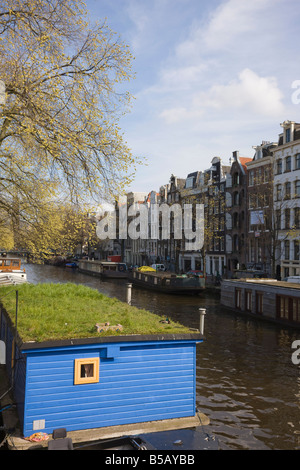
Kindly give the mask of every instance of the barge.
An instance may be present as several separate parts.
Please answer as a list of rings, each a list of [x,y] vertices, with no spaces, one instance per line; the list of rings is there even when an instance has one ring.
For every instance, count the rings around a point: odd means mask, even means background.
[[[164,272],[142,271],[144,272],[134,271],[131,274],[130,279],[133,284],[137,286],[169,294],[188,294],[193,295],[201,293],[205,290],[205,278],[193,275],[180,275]]]
[[[108,261],[86,260],[80,260],[78,264],[79,272],[96,276],[99,276],[105,279],[125,279],[128,277],[128,273],[126,264],[121,262]]]
[[[289,326],[300,328],[300,284],[283,281],[279,281],[272,279],[251,279],[223,280],[221,286],[221,305],[237,312],[251,315],[257,318],[263,319]]]

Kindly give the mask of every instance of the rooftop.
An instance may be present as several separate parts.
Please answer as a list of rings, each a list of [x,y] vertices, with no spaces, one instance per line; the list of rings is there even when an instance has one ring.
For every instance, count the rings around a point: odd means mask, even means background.
[[[242,282],[258,284],[262,284],[271,286],[275,287],[292,288],[300,291],[300,283],[296,283],[283,281],[278,281],[274,279],[264,278],[259,278],[261,279],[255,278],[239,278],[241,279],[236,279],[226,280],[226,282],[230,281],[231,282]]]
[[[0,287],[0,301],[7,312],[14,326],[15,323],[16,305],[16,296],[13,291],[18,291],[18,307],[17,328],[20,339],[23,343],[30,342],[41,342],[74,339],[113,337],[128,335],[155,335],[178,334],[190,334],[191,330],[175,322],[165,323],[166,318],[159,316],[148,311],[131,306],[114,298],[109,298],[95,289],[80,285],[70,283],[62,284],[25,284],[17,286]],[[107,323],[106,327],[98,327]]]

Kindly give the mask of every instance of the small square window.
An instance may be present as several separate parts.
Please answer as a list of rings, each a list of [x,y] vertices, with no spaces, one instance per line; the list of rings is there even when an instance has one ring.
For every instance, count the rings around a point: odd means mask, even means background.
[[[74,376],[74,384],[76,385],[78,384],[97,383],[99,382],[99,358],[86,358],[84,359],[75,359]]]

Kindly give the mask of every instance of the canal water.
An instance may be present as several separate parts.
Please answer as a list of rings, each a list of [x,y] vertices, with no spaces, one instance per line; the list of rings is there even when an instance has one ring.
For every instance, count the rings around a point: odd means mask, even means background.
[[[132,294],[132,305],[160,314],[193,328],[199,328],[199,308],[206,308],[205,325],[205,342],[197,346],[196,399],[198,409],[210,418],[209,432],[214,434],[218,439],[221,449],[240,450],[289,450],[300,449],[300,366],[292,363],[292,342],[300,338],[300,330],[293,330],[226,311],[220,305],[218,296],[211,295],[189,296],[172,296],[133,287]],[[105,281],[72,270],[45,265],[40,266],[28,264],[26,268],[28,281],[32,283],[45,282],[72,282],[82,284],[97,289],[106,295],[126,301],[126,281],[122,280]]]

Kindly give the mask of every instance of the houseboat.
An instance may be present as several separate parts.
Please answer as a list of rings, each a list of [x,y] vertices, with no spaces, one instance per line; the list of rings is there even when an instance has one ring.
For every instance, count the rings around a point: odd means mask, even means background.
[[[264,319],[294,327],[300,328],[300,284],[272,279],[251,279],[223,280],[221,286],[221,304],[226,307],[235,311],[252,315],[258,318]]]
[[[78,264],[79,271],[84,273],[102,277],[103,278],[114,279],[120,279],[124,278],[124,279],[128,277],[128,273],[126,264],[121,262],[108,261],[86,260],[80,260]]]
[[[131,273],[130,279],[134,285],[144,288],[166,293],[171,294],[188,294],[193,295],[201,293],[205,290],[205,278],[193,275],[178,275],[173,273],[145,271],[141,272],[137,270]]]
[[[0,259],[0,285],[19,284],[27,281],[27,276],[25,270],[21,268],[21,259],[17,258],[10,258],[4,257]]]
[[[30,441],[37,434],[51,436],[56,429],[65,429],[73,443],[91,442],[125,436],[135,436],[151,433],[153,443],[154,433],[193,428],[209,424],[209,419],[196,409],[196,346],[204,340],[202,333],[182,327],[174,333],[168,325],[162,325],[155,316],[154,322],[160,327],[155,334],[125,334],[125,330],[114,334],[96,333],[82,337],[81,324],[87,322],[87,315],[79,316],[71,336],[63,335],[60,327],[58,340],[51,334],[41,341],[35,340],[41,333],[26,326],[30,311],[27,307],[25,323],[20,310],[18,321],[14,321],[14,307],[9,314],[2,301],[0,324],[0,339],[5,343],[6,355],[6,369],[11,385],[5,389],[12,392],[18,415],[15,432],[9,434],[13,448],[24,449],[36,444]],[[103,313],[103,295],[95,291],[93,299],[99,295],[100,303],[96,305],[95,312]],[[128,305],[121,302],[117,313],[123,310],[128,319]],[[51,286],[51,295],[55,296],[55,289],[65,289],[69,286]],[[134,319],[138,309],[130,307]],[[201,432],[195,432],[194,440],[201,436]],[[66,308],[64,321],[68,319],[68,308]],[[29,285],[29,289],[42,289],[39,287]],[[19,287],[19,299],[23,292]],[[159,450],[162,443],[156,442]],[[82,289],[78,295],[84,296]],[[8,393],[0,393],[1,398]],[[59,296],[61,303],[65,300]]]

